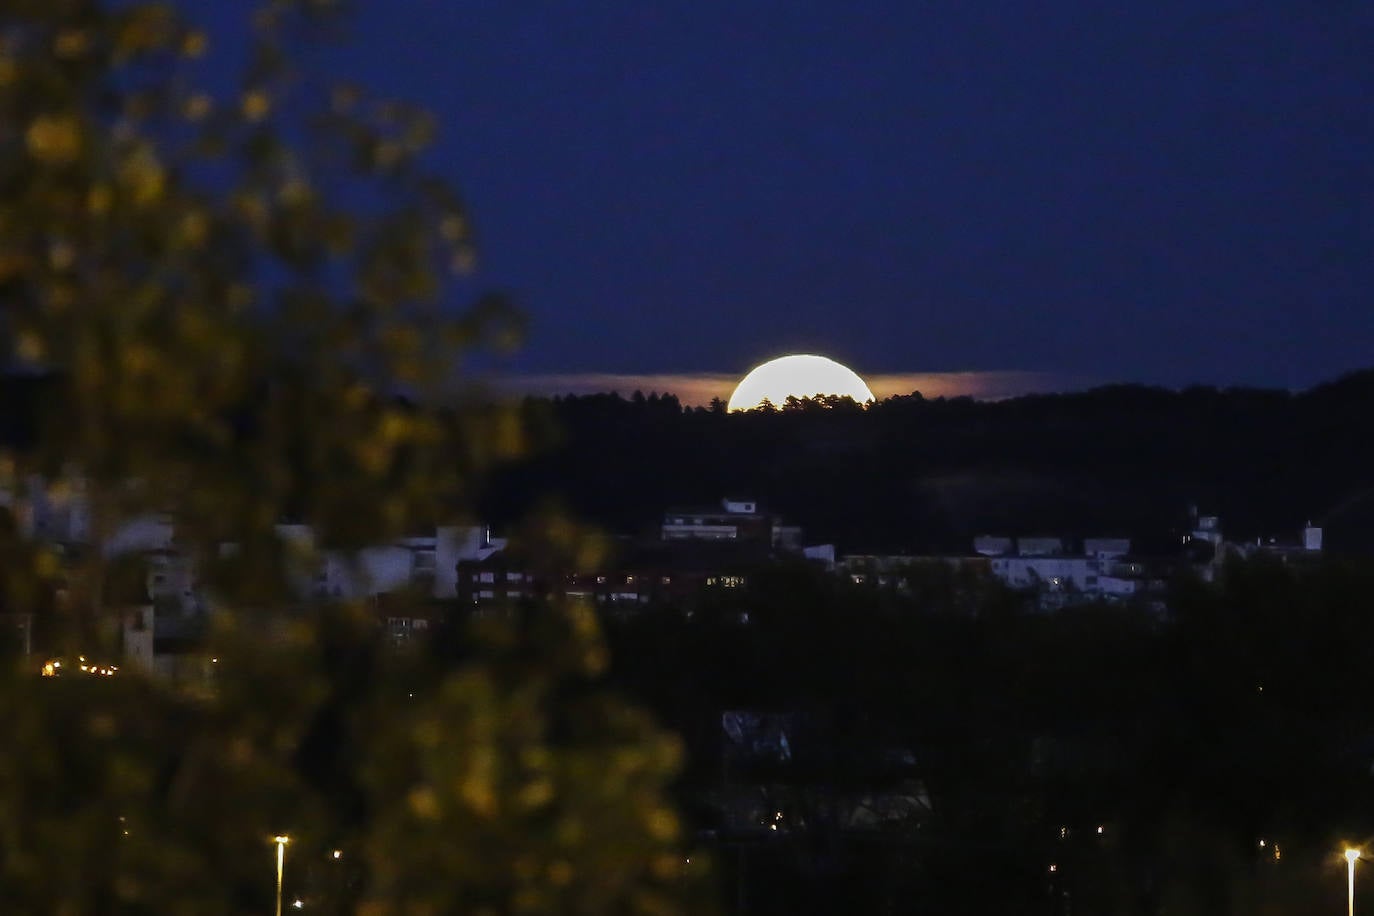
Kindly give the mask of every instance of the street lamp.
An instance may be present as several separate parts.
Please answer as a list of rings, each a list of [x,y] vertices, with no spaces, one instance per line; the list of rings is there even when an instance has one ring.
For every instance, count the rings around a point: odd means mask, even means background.
[[[284,854],[285,847],[291,841],[287,835],[276,835],[273,840],[277,847],[276,858],[277,867],[276,874],[276,916],[282,916],[282,897]]]
[[[1361,851],[1356,848],[1347,848],[1344,853],[1348,864],[1348,916],[1354,916],[1354,884],[1355,866],[1356,860],[1361,857]]]

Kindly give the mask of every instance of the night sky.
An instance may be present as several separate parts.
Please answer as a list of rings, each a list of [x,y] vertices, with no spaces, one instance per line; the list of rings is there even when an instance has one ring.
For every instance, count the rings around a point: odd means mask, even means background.
[[[531,338],[510,369],[539,376],[625,374],[738,376],[762,359],[790,351],[824,352],[866,375],[1015,371],[1048,387],[1110,381],[1304,386],[1374,362],[1374,3],[1363,0],[1156,0],[1152,2],[905,0],[898,2],[474,2],[399,0],[357,3],[356,44],[334,55],[340,69],[379,92],[418,101],[439,116],[442,132],[434,161],[464,189],[481,239],[479,286],[509,290],[531,319]]]

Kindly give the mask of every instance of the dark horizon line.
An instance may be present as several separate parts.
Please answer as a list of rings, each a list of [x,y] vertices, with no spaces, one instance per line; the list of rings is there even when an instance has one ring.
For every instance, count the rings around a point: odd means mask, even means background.
[[[1137,387],[1181,392],[1198,387],[1218,390],[1287,391],[1290,395],[1312,390],[1374,369],[1370,368],[1343,372],[1303,388],[1235,382],[1229,383],[1194,381],[1185,384],[1132,380],[1108,381],[1063,373],[1015,370],[874,374],[865,378],[877,403],[895,396],[919,395],[930,399],[964,397],[990,402],[1028,396],[1070,394],[1115,387]],[[629,398],[636,392],[646,395],[675,396],[686,407],[708,406],[715,397],[727,402],[739,378],[725,373],[584,373],[542,373],[499,375],[488,380],[496,390],[515,395],[545,397],[614,394]]]

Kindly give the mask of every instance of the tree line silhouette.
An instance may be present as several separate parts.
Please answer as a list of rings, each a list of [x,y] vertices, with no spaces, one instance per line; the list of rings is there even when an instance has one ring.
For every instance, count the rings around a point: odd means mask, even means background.
[[[1374,375],[1371,369],[1298,393],[1265,389],[1196,387],[1179,390],[1120,384],[1077,393],[1027,396],[1001,401],[897,396],[863,407],[845,399],[796,400],[771,409],[726,413],[723,403],[687,409],[672,394],[571,396],[526,399],[522,412],[542,434],[530,456],[498,473],[486,490],[480,509],[497,526],[513,521],[543,502],[559,502],[587,520],[621,534],[653,530],[667,505],[715,502],[725,494],[747,495],[806,528],[808,542],[836,542],[845,550],[960,551],[979,533],[1133,536],[1140,545],[1173,543],[1191,508],[1220,516],[1228,536],[1243,539],[1291,534],[1310,520],[1328,526],[1328,545],[1337,550],[1362,551],[1374,544],[1369,533],[1374,475]]]

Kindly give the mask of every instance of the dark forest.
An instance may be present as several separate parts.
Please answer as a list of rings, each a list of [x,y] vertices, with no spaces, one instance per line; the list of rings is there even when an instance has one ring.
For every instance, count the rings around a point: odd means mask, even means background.
[[[1309,521],[1326,526],[1329,551],[1362,551],[1368,547],[1374,477],[1374,371],[1367,370],[1297,394],[1279,390],[1191,388],[1182,391],[1127,385],[985,403],[966,398],[893,397],[864,409],[850,402],[802,401],[768,410],[726,414],[722,405],[684,409],[673,396],[573,396],[525,402],[527,416],[546,432],[541,449],[493,479],[482,505],[486,518],[500,527],[550,499],[613,532],[633,534],[656,526],[666,506],[714,502],[725,495],[748,496],[805,528],[808,543],[835,542],[842,551],[960,552],[977,533],[1132,536],[1140,545],[1171,544],[1191,509],[1221,517],[1229,538],[1246,539],[1287,535]]]

